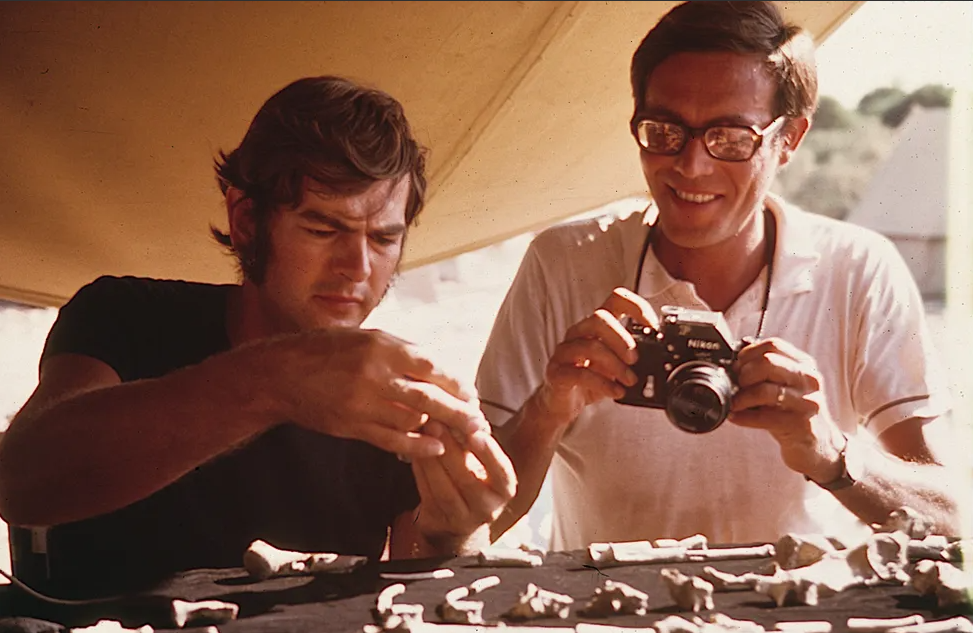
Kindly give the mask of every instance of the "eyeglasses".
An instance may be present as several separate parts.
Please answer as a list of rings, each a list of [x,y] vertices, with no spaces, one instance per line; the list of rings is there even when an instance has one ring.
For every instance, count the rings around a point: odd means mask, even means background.
[[[719,160],[739,162],[751,159],[761,145],[764,138],[774,133],[786,120],[786,116],[780,116],[765,127],[747,126],[718,125],[701,128],[692,128],[678,123],[645,118],[636,121],[633,125],[632,132],[640,147],[648,153],[662,155],[675,155],[680,153],[692,138],[701,137],[709,155]]]

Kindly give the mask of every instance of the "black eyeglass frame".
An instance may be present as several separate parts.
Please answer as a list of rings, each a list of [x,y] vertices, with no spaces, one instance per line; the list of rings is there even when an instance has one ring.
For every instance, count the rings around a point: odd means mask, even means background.
[[[717,125],[695,128],[677,122],[661,120],[649,116],[645,116],[634,119],[631,126],[631,132],[641,150],[654,155],[673,156],[680,154],[691,141],[696,138],[701,138],[708,155],[717,160],[729,162],[745,162],[751,160],[760,148],[764,139],[783,127],[789,117],[785,115],[780,115],[764,127],[739,125]],[[750,154],[744,158],[726,158],[714,155],[705,137],[711,130],[728,128],[748,131],[751,135],[754,145]],[[642,144],[639,134],[639,129],[645,122],[653,122],[658,124],[675,126],[683,130],[683,141],[679,147],[673,151],[665,152],[654,151]]]

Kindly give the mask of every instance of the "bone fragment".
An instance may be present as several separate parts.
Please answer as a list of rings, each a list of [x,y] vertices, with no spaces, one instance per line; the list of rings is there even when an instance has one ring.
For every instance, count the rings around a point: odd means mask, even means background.
[[[755,590],[772,598],[778,607],[789,605],[804,605],[815,606],[818,602],[819,585],[798,577],[787,577],[781,578],[769,577],[765,580],[761,579],[756,583]]]
[[[908,581],[920,595],[934,594],[937,598],[937,603],[940,608],[970,604],[973,593],[973,578],[969,570],[964,571],[950,563],[927,560],[917,562]]]
[[[933,524],[931,520],[909,506],[903,506],[891,512],[883,524],[871,526],[877,532],[903,532],[911,539],[922,539],[933,533]]]
[[[478,565],[484,567],[537,567],[543,564],[543,557],[538,554],[519,549],[498,547],[492,547],[484,548],[478,555]]]
[[[736,575],[721,571],[711,566],[704,566],[699,576],[711,584],[716,592],[722,592],[748,590],[752,590],[760,576],[750,572],[740,575]]]
[[[517,602],[504,615],[509,618],[519,620],[548,617],[566,618],[574,599],[569,596],[542,589],[533,583],[528,583],[525,591],[521,592]]]
[[[218,600],[209,600],[192,602],[174,599],[171,604],[172,619],[177,628],[183,628],[187,626],[198,626],[206,624],[210,625],[221,624],[236,619],[239,612],[239,605]]]
[[[679,539],[669,538],[660,538],[652,541],[652,545],[656,548],[666,548],[679,547],[680,543]]]
[[[654,623],[654,627],[658,633],[701,633],[700,626],[693,622],[676,615],[671,615]]]
[[[929,535],[922,539],[910,539],[907,548],[907,558],[911,561],[926,560],[949,561],[948,549],[950,544],[948,538],[943,535]]]
[[[694,616],[694,621],[700,628],[702,633],[765,633],[766,629],[761,625],[755,622],[747,620],[737,620],[725,615],[721,613],[714,613],[709,615],[708,619],[704,620],[698,616]]]
[[[423,624],[423,604],[395,604],[394,599],[405,592],[406,588],[404,584],[398,583],[384,588],[376,597],[376,602],[372,613],[374,621],[386,631],[405,631],[416,630],[416,626]]]
[[[775,545],[775,551],[774,558],[781,568],[785,570],[808,566],[822,559],[825,555],[836,553],[837,549],[825,536],[816,534],[801,535],[797,534],[786,534],[779,539]]]
[[[381,578],[389,580],[407,581],[416,580],[445,579],[455,577],[455,572],[450,569],[445,568],[419,572],[385,572],[378,574]]]
[[[615,625],[608,625],[583,622],[578,622],[573,629],[566,629],[574,633],[659,633],[654,627],[623,627]],[[549,633],[553,630],[546,627],[542,629],[538,626],[536,633]],[[511,633],[511,627],[507,627],[503,629],[503,633]],[[559,629],[564,631],[565,629]]]
[[[776,630],[785,633],[829,633],[833,630],[831,623],[826,621],[784,621],[776,623]]]
[[[884,633],[893,628],[921,624],[925,622],[924,617],[916,613],[915,615],[893,618],[848,618],[846,626],[853,633]]]
[[[593,595],[579,613],[587,617],[603,618],[615,615],[645,615],[647,611],[648,595],[624,583],[606,580],[602,586],[597,588]]]
[[[695,562],[706,561],[714,561],[773,557],[775,554],[775,548],[773,544],[766,544],[758,546],[707,549],[693,550],[687,550],[687,560]]]
[[[279,549],[262,540],[254,540],[243,555],[243,565],[253,578],[260,580],[278,576],[301,575],[309,575],[327,573],[344,573],[349,572],[368,561],[367,557],[341,555],[333,553],[308,553]]]
[[[973,624],[969,619],[960,616],[949,619],[899,627],[889,629],[887,633],[973,633]]]
[[[688,576],[674,568],[662,568],[660,574],[668,588],[671,597],[681,609],[696,612],[703,610],[712,610],[714,606],[712,594],[714,588],[712,584],[697,576]]]
[[[967,565],[973,562],[973,539],[965,538],[949,544],[945,552],[945,557],[949,562],[958,563],[963,563]]]
[[[97,621],[95,624],[87,627],[74,628],[70,629],[70,633],[154,633],[154,628],[147,624],[135,629],[129,629],[124,627],[120,621],[103,619]]]
[[[878,580],[905,583],[908,579],[908,575],[903,571],[908,562],[906,554],[910,539],[906,533],[902,532],[877,533],[866,539],[863,543],[849,551],[846,556],[849,564],[857,574],[865,578],[874,575]]]
[[[437,606],[437,615],[445,622],[460,624],[485,624],[482,614],[484,606],[483,601],[467,600],[469,597],[499,584],[500,580],[498,576],[488,576],[476,580],[466,586],[458,587],[446,593],[444,602]]]
[[[675,544],[679,547],[683,547],[689,550],[706,549],[708,548],[708,540],[706,536],[702,534],[696,534],[680,540]]]

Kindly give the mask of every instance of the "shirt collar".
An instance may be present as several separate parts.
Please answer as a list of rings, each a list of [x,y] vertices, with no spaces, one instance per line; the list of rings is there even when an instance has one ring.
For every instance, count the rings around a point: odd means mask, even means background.
[[[810,291],[813,287],[813,267],[820,258],[820,254],[814,247],[814,241],[810,239],[814,232],[808,213],[786,202],[776,194],[769,194],[765,202],[777,221],[777,229],[771,297],[786,296]],[[673,287],[683,283],[672,277],[657,259],[652,248],[647,248],[640,278],[635,280],[635,287],[642,296],[648,299],[673,292]],[[646,227],[656,220],[657,208],[652,204],[644,213],[643,223]],[[639,265],[638,258],[641,254],[647,232],[634,252],[633,275]]]

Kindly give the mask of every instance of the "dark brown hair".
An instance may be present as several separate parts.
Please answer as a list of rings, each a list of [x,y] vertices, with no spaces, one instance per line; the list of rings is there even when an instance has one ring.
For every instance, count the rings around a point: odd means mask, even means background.
[[[731,52],[745,54],[760,54],[765,58],[768,71],[778,85],[774,116],[800,117],[812,115],[817,103],[817,76],[813,39],[801,27],[785,22],[774,2],[692,0],[673,7],[647,34],[633,55],[631,66],[631,81],[635,107],[632,122],[640,115],[651,73],[669,56],[683,52]]]
[[[253,242],[235,248],[227,234],[211,226],[211,231],[216,240],[235,254],[244,277],[256,283],[262,282],[267,263],[269,243],[268,227],[270,214],[281,205],[298,206],[301,202],[304,179],[309,178],[330,189],[349,194],[360,193],[377,181],[410,178],[410,190],[406,208],[406,223],[412,226],[424,205],[426,187],[425,164],[426,149],[415,140],[401,104],[386,92],[361,86],[347,79],[335,76],[301,78],[288,85],[269,98],[257,113],[239,147],[228,153],[221,151],[214,165],[218,182],[224,195],[230,187],[238,188],[252,202],[256,228]]]

